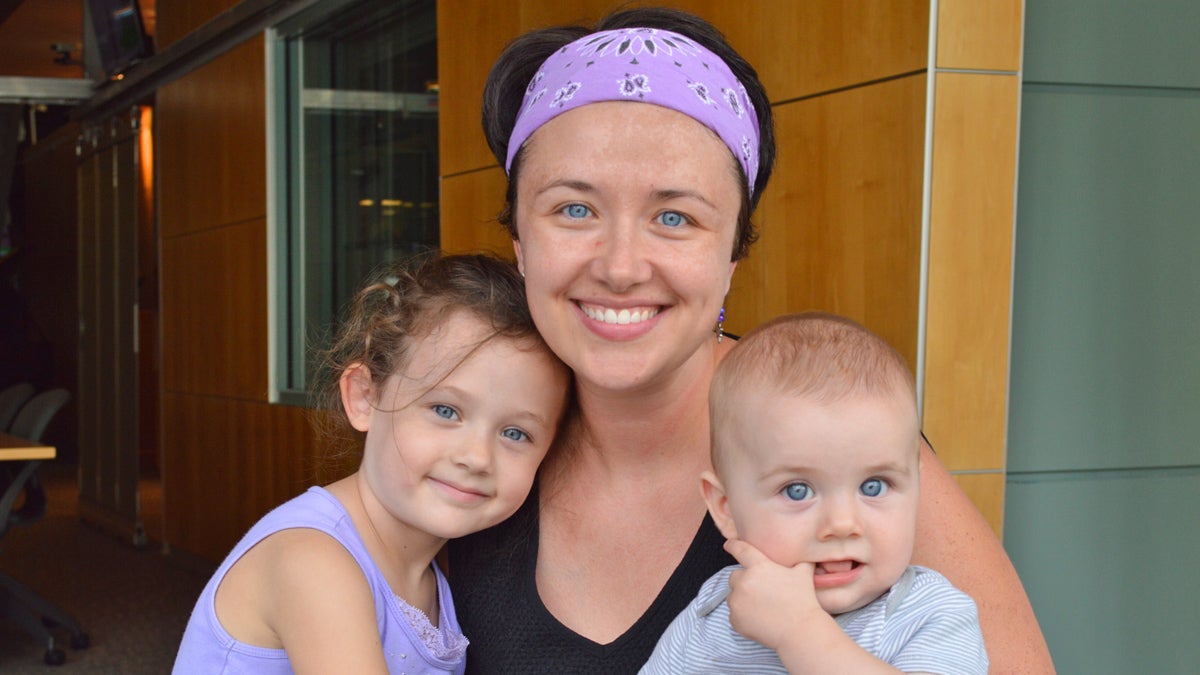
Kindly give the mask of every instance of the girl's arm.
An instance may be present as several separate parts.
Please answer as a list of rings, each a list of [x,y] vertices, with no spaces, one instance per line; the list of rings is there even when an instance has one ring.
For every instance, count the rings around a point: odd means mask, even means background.
[[[276,544],[270,573],[264,577],[264,618],[282,643],[296,673],[388,673],[382,646],[373,595],[360,567],[346,549],[331,537],[310,528],[280,531],[263,542]]]
[[[990,673],[1055,673],[1049,651],[1021,582],[1004,549],[986,521],[926,443],[922,442],[921,459],[921,493],[913,563],[935,569],[975,600],[990,664]]]

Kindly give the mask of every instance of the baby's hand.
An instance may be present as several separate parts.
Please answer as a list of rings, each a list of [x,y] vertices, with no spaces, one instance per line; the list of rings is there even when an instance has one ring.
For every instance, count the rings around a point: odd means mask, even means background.
[[[731,591],[727,599],[732,627],[740,634],[778,651],[789,641],[804,635],[803,624],[816,616],[828,621],[828,616],[818,603],[813,585],[814,564],[805,562],[789,567],[777,564],[749,543],[735,538],[726,542],[724,547],[744,568],[733,571],[729,579]]]

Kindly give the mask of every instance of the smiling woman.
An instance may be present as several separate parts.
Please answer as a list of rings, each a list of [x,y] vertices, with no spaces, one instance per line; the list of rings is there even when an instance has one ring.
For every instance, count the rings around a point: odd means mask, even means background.
[[[494,528],[450,543],[450,576],[470,642],[469,672],[634,672],[644,664],[663,631],[707,578],[732,562],[698,488],[700,474],[709,468],[708,390],[716,365],[734,345],[716,330],[735,269],[756,236],[749,219],[773,169],[774,147],[772,108],[754,70],[710,24],[686,11],[641,7],[612,14],[593,27],[571,26],[531,31],[508,44],[491,69],[483,96],[483,127],[493,154],[509,175],[502,221],[513,240],[534,322],[552,349],[574,372],[579,413],[541,470],[531,496],[513,518]],[[918,531],[914,548],[927,565],[990,580],[990,585],[965,589],[979,594],[981,611],[993,621],[1002,670],[1020,670],[1043,660],[1042,642],[1026,598],[999,544],[935,456],[923,447],[919,522],[938,524]]]

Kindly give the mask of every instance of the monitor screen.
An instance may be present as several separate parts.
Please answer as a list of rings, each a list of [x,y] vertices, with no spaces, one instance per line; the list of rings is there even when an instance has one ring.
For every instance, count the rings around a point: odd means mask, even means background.
[[[86,0],[92,26],[95,34],[104,76],[110,78],[121,73],[134,63],[150,55],[151,51],[149,39],[144,30],[139,8],[136,0]]]

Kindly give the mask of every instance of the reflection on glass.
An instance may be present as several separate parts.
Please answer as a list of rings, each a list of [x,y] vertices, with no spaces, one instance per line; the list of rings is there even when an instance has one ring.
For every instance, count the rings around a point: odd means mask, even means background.
[[[287,64],[289,233],[294,238],[287,257],[290,310],[285,321],[292,334],[283,390],[301,391],[312,382],[312,364],[301,366],[316,336],[322,335],[345,303],[373,270],[388,262],[438,247],[437,71],[435,3],[428,1],[379,1],[354,4],[333,3],[287,40]]]

